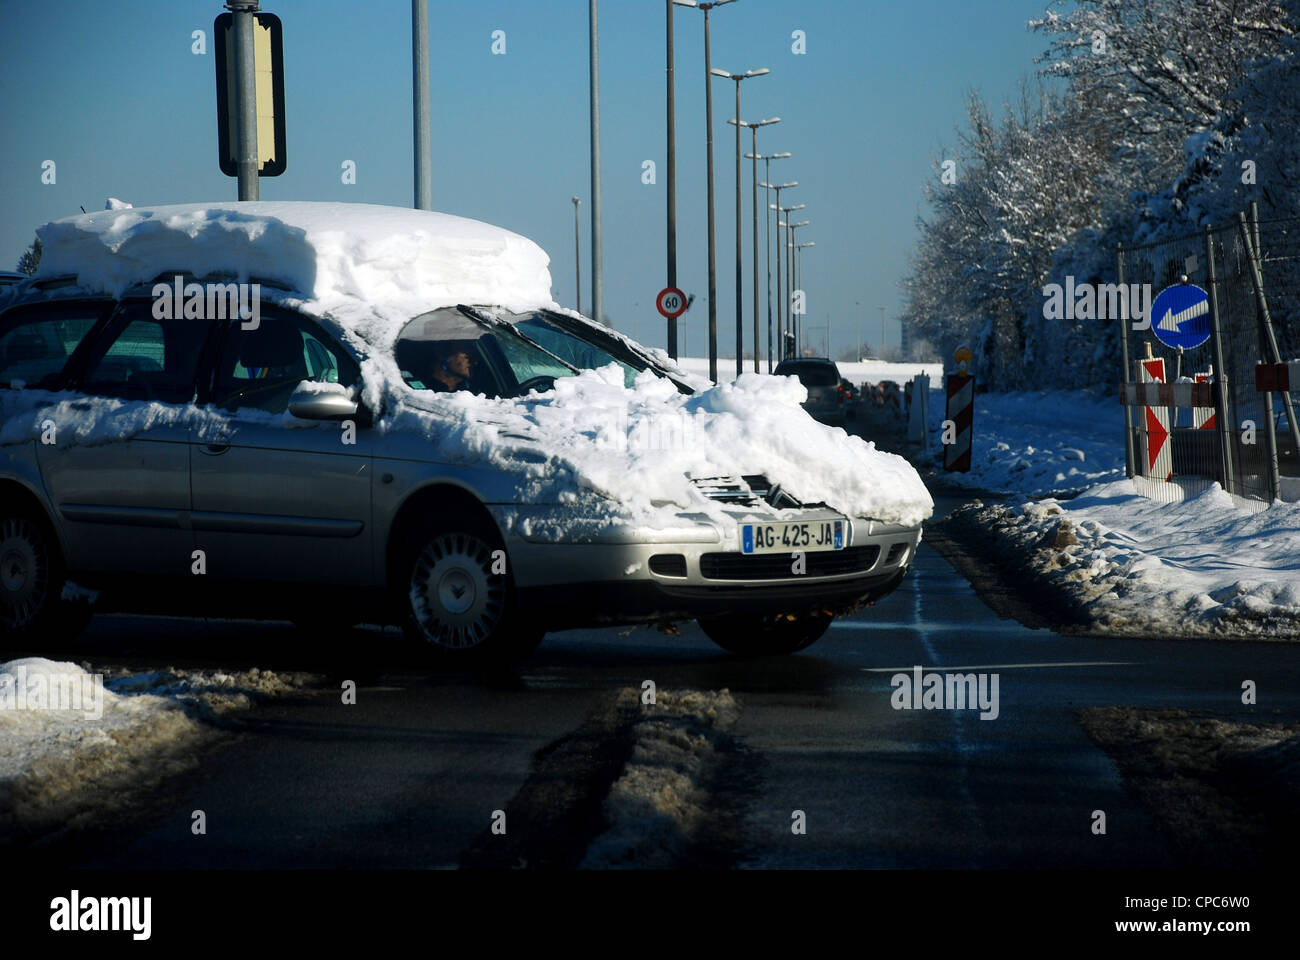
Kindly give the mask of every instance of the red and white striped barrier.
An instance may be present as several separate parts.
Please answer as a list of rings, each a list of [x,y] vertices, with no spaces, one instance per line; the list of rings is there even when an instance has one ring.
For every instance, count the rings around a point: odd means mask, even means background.
[[[1300,360],[1280,363],[1263,363],[1257,364],[1255,370],[1256,388],[1257,392],[1288,392],[1293,389],[1292,384],[1296,385],[1295,389],[1300,389]]]
[[[1169,442],[1170,428],[1168,411],[1165,405],[1157,406],[1148,405],[1143,407],[1143,421],[1145,428],[1141,435],[1145,474],[1155,479],[1168,480],[1172,475],[1172,460]],[[1165,369],[1163,357],[1138,360],[1138,382],[1148,388],[1158,383],[1157,394],[1161,388],[1181,392],[1180,388],[1190,389],[1197,384],[1165,384]]]
[[[969,472],[971,464],[971,446],[973,419],[973,402],[975,378],[969,375],[955,374],[946,376],[946,418],[955,424],[954,442],[944,445],[944,466],[947,471]]]
[[[1193,407],[1193,428],[1198,429],[1214,429],[1217,425],[1215,409],[1212,398],[1206,405]],[[1196,384],[1210,384],[1212,372],[1211,372],[1194,374],[1194,380]]]
[[[1209,407],[1209,414],[1213,416],[1213,387],[1207,383],[1183,383],[1167,384],[1153,381],[1144,383],[1130,383],[1121,385],[1121,403],[1130,406],[1194,408],[1198,409]]]

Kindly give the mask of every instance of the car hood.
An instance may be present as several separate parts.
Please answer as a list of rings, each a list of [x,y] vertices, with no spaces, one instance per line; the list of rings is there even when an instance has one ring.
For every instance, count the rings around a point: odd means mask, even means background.
[[[687,397],[648,371],[626,388],[621,369],[614,366],[559,379],[551,392],[513,399],[407,390],[377,424],[383,430],[416,431],[436,446],[438,460],[497,466],[519,478],[521,501],[563,503],[594,497],[617,506],[620,512],[648,520],[667,512],[699,511],[729,524],[735,515],[704,481],[711,478],[758,477],[780,487],[789,502],[826,505],[845,514],[910,525],[929,517],[934,503],[915,469],[904,459],[812,419],[801,406],[807,392],[795,380],[750,374]]]

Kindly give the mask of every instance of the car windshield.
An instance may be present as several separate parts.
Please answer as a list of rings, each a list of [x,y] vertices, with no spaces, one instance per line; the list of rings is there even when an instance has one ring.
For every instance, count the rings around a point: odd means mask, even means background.
[[[541,311],[522,313],[511,313],[500,310],[493,310],[491,315],[511,325],[515,331],[553,355],[579,369],[590,370],[602,368],[614,362],[622,371],[626,386],[630,387],[637,376],[647,365],[634,365],[589,340],[581,338],[563,327],[550,315]]]

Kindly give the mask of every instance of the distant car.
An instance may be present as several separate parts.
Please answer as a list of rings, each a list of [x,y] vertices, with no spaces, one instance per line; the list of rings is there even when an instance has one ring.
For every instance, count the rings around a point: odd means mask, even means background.
[[[800,358],[781,361],[774,370],[774,376],[796,376],[808,392],[808,398],[803,405],[806,411],[820,422],[842,427],[846,424],[845,409],[845,396],[843,392],[843,380],[834,361],[827,358]]]

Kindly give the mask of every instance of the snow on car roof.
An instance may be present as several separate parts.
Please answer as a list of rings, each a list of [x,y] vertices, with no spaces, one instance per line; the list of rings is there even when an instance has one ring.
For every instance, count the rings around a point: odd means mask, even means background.
[[[395,330],[365,328],[363,304],[396,318],[407,318],[440,307],[464,303],[494,304],[516,311],[553,306],[548,255],[534,242],[513,232],[474,220],[435,212],[367,204],[294,201],[234,201],[101,210],[48,223],[36,231],[44,247],[37,278],[75,276],[80,288],[119,296],[132,287],[173,271],[199,276],[233,275],[240,281],[264,279],[282,283],[303,296],[319,313],[328,314],[366,339],[392,340]]]

